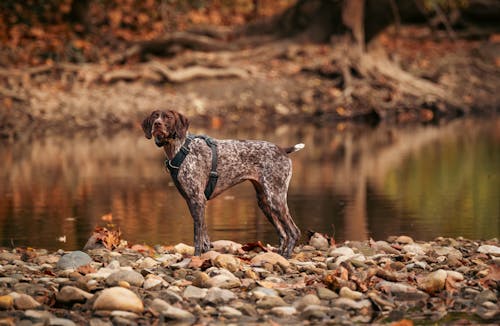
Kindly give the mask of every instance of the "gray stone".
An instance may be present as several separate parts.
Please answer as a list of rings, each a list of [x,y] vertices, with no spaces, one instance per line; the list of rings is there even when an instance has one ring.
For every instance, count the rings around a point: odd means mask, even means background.
[[[267,296],[257,301],[256,305],[258,308],[269,309],[275,307],[282,306],[286,306],[287,304],[281,297]]]
[[[318,305],[308,305],[301,313],[301,317],[304,319],[325,319],[327,316],[327,314],[330,310],[330,308],[324,306]]]
[[[335,307],[339,307],[345,309],[353,309],[357,310],[365,308],[370,308],[372,303],[368,300],[355,301],[355,300],[347,298],[339,298],[335,300],[334,299],[333,304]]]
[[[317,295],[320,299],[325,300],[330,300],[338,298],[338,294],[335,292],[329,289],[321,287],[318,287],[317,290]]]
[[[33,321],[39,321],[48,323],[49,319],[54,318],[56,317],[53,314],[48,311],[32,310],[30,309],[25,311],[24,316],[25,317]]]
[[[493,245],[481,245],[477,250],[478,252],[488,254],[494,256],[500,256],[500,247]]]
[[[226,289],[222,289],[215,287],[213,287],[208,290],[206,295],[204,299],[206,301],[214,304],[225,303],[232,300],[236,299],[238,297],[231,291]]]
[[[162,316],[163,316],[168,319],[176,320],[189,321],[193,321],[195,320],[195,316],[191,313],[188,311],[172,306],[169,305],[166,309],[161,312]]]
[[[123,281],[128,282],[130,285],[139,287],[143,285],[145,279],[144,278],[141,274],[135,271],[131,270],[121,270],[116,272],[115,272],[110,275],[106,278],[106,284],[109,286],[114,286],[118,284],[118,282]]]
[[[77,269],[77,268],[88,264],[92,262],[92,258],[87,254],[81,251],[74,251],[72,252],[62,256],[57,263],[56,267],[61,270],[68,269]]]
[[[208,289],[204,289],[194,286],[190,285],[188,286],[187,286],[183,293],[183,297],[186,299],[196,299],[194,300],[200,299],[204,299],[207,294]]]
[[[242,314],[239,310],[229,306],[221,306],[223,307],[219,307],[218,309],[221,315],[227,318],[237,318],[242,316]]]
[[[363,296],[364,295],[360,292],[351,290],[350,288],[346,287],[342,287],[339,292],[339,294],[341,297],[348,298],[355,300],[360,300]]]
[[[315,295],[313,294],[307,294],[294,302],[293,305],[297,310],[301,311],[310,305],[320,305],[321,303],[320,299]]]
[[[262,287],[257,287],[253,289],[252,289],[249,295],[257,299],[261,299],[267,296],[275,296],[275,297],[279,296],[279,294],[276,290],[268,288]]]
[[[281,306],[277,307],[273,307],[270,312],[275,315],[279,317],[288,317],[297,314],[297,310],[295,307],[289,306]]]

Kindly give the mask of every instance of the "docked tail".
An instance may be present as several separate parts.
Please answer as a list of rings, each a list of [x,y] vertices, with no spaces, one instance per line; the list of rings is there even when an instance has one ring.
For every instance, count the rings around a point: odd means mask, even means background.
[[[305,146],[302,142],[291,147],[285,148],[284,147],[284,151],[288,154],[298,151],[304,148]]]

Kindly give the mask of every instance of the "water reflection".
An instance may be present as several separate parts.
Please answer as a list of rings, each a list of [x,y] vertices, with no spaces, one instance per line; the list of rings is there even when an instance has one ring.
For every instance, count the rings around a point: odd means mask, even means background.
[[[336,240],[382,239],[393,234],[407,234],[426,241],[440,235],[479,238],[499,237],[500,231],[500,182],[499,178],[500,156],[500,118],[486,121],[470,120],[456,121],[442,127],[407,127],[403,129],[382,126],[372,130],[367,127],[338,125],[334,127],[284,126],[270,132],[253,131],[192,130],[221,138],[244,138],[265,139],[284,145],[305,142],[305,150],[293,154],[294,173],[289,192],[289,209],[303,232],[309,229],[335,235]],[[95,225],[105,225],[100,216],[111,212],[127,240],[136,243],[192,243],[192,222],[185,203],[162,168],[163,154],[138,131],[108,136],[75,135],[71,138],[59,137],[0,145],[0,245],[74,249],[82,248]],[[211,239],[230,239],[241,242],[260,240],[276,244],[277,238],[272,227],[258,210],[252,185],[244,183],[223,194],[208,204],[207,217]],[[66,236],[66,244],[56,241],[60,236]]]

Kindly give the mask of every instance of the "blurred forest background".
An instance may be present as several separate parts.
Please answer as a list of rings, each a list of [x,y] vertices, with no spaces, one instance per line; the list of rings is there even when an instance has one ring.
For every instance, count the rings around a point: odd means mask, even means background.
[[[12,139],[24,135],[79,129],[115,130],[127,127],[137,128],[140,117],[157,107],[180,110],[197,122],[217,128],[234,122],[253,125],[271,125],[284,121],[335,122],[339,121],[388,122],[434,122],[470,114],[496,114],[500,105],[498,87],[500,83],[500,2],[493,0],[195,0],[38,0],[17,1],[3,0],[0,4],[0,137]]]

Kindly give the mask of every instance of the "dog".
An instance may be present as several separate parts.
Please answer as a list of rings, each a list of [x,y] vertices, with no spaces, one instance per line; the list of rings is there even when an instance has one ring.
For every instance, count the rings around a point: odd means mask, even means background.
[[[301,233],[290,215],[287,203],[287,192],[292,173],[292,166],[289,154],[304,148],[304,143],[284,148],[269,142],[253,140],[225,140],[213,139],[206,136],[196,136],[188,134],[189,120],[181,113],[171,110],[164,111],[155,110],[142,121],[142,128],[147,139],[153,138],[156,145],[164,150],[167,158],[166,165],[178,189],[186,201],[194,222],[194,238],[195,256],[210,250],[210,243],[205,220],[205,208],[207,201],[217,196],[227,189],[249,179],[256,191],[258,204],[263,213],[276,229],[279,237],[279,253],[286,258],[290,257]]]

